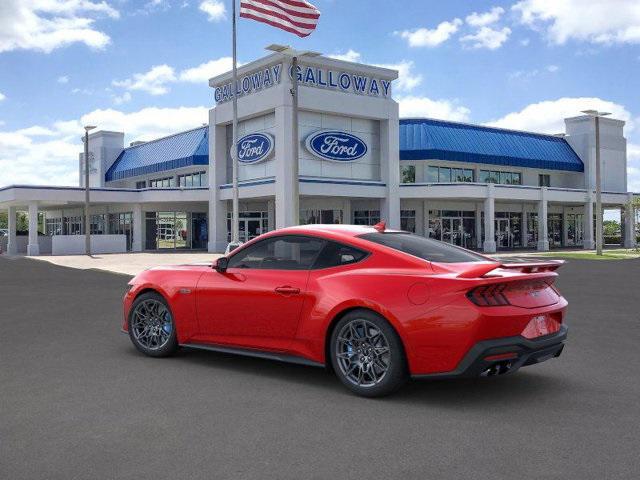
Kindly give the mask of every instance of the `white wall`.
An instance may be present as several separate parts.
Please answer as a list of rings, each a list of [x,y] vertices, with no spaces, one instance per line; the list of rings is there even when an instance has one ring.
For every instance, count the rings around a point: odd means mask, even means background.
[[[126,253],[126,235],[91,235],[91,254]],[[52,237],[52,255],[73,255],[85,253],[85,235],[55,235]]]
[[[105,186],[105,175],[107,171],[113,164],[124,148],[124,132],[98,131],[89,135],[89,145],[90,159],[93,153],[93,159],[90,165],[90,176],[89,185],[92,187],[101,187]],[[84,187],[84,153],[79,153],[79,185]]]
[[[626,139],[623,132],[625,121],[606,118],[600,118],[600,137],[602,180],[603,191],[616,192],[627,192],[627,180]],[[586,115],[572,118],[565,119],[567,141],[582,160],[585,165],[585,183],[579,188],[588,188],[595,189],[595,161],[596,157],[595,138],[595,119]]]

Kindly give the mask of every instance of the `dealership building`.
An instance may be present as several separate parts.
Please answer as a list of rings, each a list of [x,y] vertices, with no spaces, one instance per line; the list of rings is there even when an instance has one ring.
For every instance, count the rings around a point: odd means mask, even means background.
[[[291,58],[275,53],[238,68],[239,164],[240,236],[245,241],[267,231],[300,223],[339,223],[374,224],[383,219],[390,226],[484,252],[522,248],[545,250],[562,247],[594,248],[595,124],[593,117],[579,116],[565,119],[565,133],[549,135],[423,118],[400,119],[398,107],[391,94],[397,71],[318,56],[301,57],[298,72],[299,85],[298,138],[294,139]],[[148,142],[136,142],[125,148],[123,132],[97,131],[89,136],[92,240],[94,252],[201,250],[222,253],[230,239],[232,189],[232,84],[230,72],[209,80],[216,106],[210,110],[208,125]],[[0,188],[0,209],[9,210],[9,231],[0,247],[10,253],[43,254],[84,253],[84,155],[79,156],[79,187],[17,185]],[[621,244],[628,248],[635,244],[636,228],[630,204],[634,195],[627,191],[627,159],[623,120],[600,118],[600,138],[604,208],[621,210],[622,227]],[[28,211],[29,235],[16,234],[16,212]],[[298,144],[299,158],[294,158],[294,141]],[[298,161],[299,178],[291,167]],[[298,181],[299,202],[294,198]]]

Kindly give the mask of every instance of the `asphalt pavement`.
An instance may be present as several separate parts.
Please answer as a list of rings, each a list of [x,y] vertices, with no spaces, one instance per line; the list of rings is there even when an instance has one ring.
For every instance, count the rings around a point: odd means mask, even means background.
[[[640,471],[640,261],[568,261],[557,284],[569,301],[569,341],[561,358],[526,368],[511,376],[466,380],[412,382],[392,398],[364,399],[349,394],[332,375],[320,369],[203,351],[185,350],[169,359],[152,359],[140,355],[121,332],[121,298],[129,277],[100,271],[71,269],[22,258],[12,260],[0,258],[0,479],[306,479],[635,479]]]

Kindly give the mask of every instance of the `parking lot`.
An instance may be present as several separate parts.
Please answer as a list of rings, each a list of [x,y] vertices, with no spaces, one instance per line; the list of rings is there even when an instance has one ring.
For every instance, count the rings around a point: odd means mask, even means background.
[[[394,396],[375,400],[354,397],[331,375],[320,369],[208,352],[184,350],[169,360],[143,357],[120,332],[122,295],[129,276],[98,271],[72,269],[22,258],[0,260],[0,478],[5,479],[317,479],[359,478],[482,479],[636,479],[640,470],[640,260],[604,261],[571,260],[561,269],[560,288],[569,301],[570,338],[561,358],[526,368],[512,376],[467,380],[413,382]]]

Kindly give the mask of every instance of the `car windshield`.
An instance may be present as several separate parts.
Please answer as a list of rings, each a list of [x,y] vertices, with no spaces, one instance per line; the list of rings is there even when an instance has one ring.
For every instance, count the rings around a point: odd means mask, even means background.
[[[485,257],[447,243],[404,232],[376,232],[358,236],[361,238],[396,250],[404,252],[431,262],[451,263],[472,262],[486,261]]]

